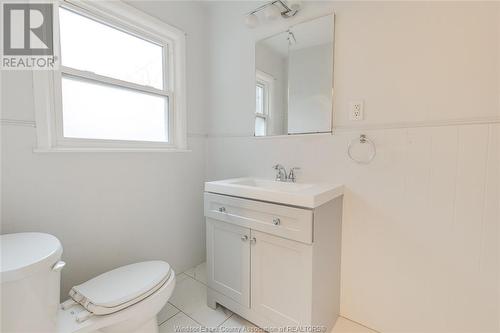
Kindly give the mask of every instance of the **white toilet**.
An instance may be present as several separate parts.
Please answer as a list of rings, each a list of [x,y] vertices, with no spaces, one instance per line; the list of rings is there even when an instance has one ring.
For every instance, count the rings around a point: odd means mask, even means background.
[[[18,233],[0,235],[1,265],[1,332],[9,333],[13,332],[90,333],[104,332],[109,333],[158,333],[156,316],[169,299],[175,286],[175,273],[165,261],[150,261],[124,266],[100,275],[71,289],[69,300],[59,305],[60,291],[60,272],[66,263],[61,261],[62,247],[58,239],[52,235],[40,233]]]

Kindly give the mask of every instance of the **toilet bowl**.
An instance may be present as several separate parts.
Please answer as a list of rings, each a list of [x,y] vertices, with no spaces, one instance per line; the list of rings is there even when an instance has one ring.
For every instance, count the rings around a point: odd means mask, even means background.
[[[156,316],[169,299],[175,286],[175,273],[165,261],[147,261],[121,267],[107,272],[72,288],[68,300],[59,305],[60,272],[66,263],[61,261],[62,247],[58,239],[51,235],[40,233],[20,233],[0,235],[1,267],[1,284],[2,292],[0,305],[2,318],[1,332],[102,333],[158,333]]]

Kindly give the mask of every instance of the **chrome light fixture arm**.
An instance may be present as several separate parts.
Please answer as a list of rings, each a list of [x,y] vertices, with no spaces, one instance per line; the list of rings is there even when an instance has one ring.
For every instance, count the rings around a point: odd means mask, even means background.
[[[292,17],[296,15],[300,8],[300,1],[295,0],[291,1],[281,0],[273,0],[262,5],[251,11],[246,14],[246,22],[247,26],[253,28],[257,26],[259,22],[256,14],[264,10],[265,15],[269,15],[269,18],[273,19],[280,15],[283,18],[288,18]]]

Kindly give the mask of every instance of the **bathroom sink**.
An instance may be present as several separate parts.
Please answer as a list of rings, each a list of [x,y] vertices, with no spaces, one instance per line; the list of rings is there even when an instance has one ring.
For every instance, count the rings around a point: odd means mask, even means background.
[[[315,208],[343,194],[343,185],[327,184],[299,183],[275,181],[271,180],[247,177],[249,178],[238,178],[208,182],[205,183],[205,191],[208,192],[258,200],[308,208]]]
[[[313,184],[306,184],[287,182],[282,182],[269,180],[249,178],[241,178],[234,180],[231,184],[235,185],[255,187],[264,189],[282,191],[294,192],[302,190],[313,187]]]

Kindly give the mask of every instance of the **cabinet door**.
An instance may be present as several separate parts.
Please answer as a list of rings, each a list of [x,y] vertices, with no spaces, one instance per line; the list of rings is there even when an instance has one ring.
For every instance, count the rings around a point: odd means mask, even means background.
[[[269,319],[277,325],[308,325],[311,321],[312,278],[311,274],[312,268],[312,246],[252,230],[251,245],[251,308],[259,314]]]
[[[250,229],[207,218],[207,255],[208,285],[213,289],[229,297],[235,301],[248,307],[250,306],[250,244],[249,240],[250,234]]]

